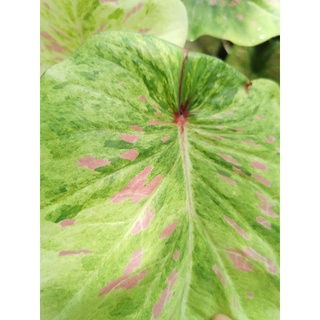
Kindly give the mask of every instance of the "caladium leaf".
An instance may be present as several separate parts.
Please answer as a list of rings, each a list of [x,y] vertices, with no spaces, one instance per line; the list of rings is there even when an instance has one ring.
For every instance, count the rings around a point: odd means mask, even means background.
[[[270,80],[256,80],[249,84],[246,77],[218,59],[197,53],[191,53],[154,37],[145,35],[110,32],[94,36],[66,60],[50,68],[41,79],[41,312],[44,319],[210,319],[217,314],[224,314],[233,319],[278,319],[279,312],[279,86]]]
[[[41,74],[52,65],[64,59],[81,45],[89,37],[104,30],[118,30],[144,33],[152,35],[181,46],[185,43],[187,35],[188,25],[186,9],[180,0],[75,0],[41,0]]]
[[[231,41],[237,45],[246,46],[254,46],[280,34],[280,7],[279,0],[196,0],[182,0],[186,7],[188,13],[189,25],[188,40],[192,41],[205,34]]]

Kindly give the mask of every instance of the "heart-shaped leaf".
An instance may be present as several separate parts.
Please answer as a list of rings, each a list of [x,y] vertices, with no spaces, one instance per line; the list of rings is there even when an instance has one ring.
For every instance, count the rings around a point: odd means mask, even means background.
[[[67,59],[49,69],[41,79],[41,310],[43,319],[209,319],[219,313],[227,315],[233,320],[255,319],[264,320],[279,318],[279,87],[269,80],[257,80],[247,84],[248,79],[218,59],[197,53],[188,53],[181,48],[147,35],[110,32],[93,37]]]
[[[209,35],[227,40],[242,46],[254,46],[280,34],[280,9],[279,0],[188,0],[182,0],[186,7],[188,13],[189,25],[188,40],[192,41],[203,35]]]
[[[188,25],[186,9],[180,0],[65,0],[41,0],[41,74],[52,65],[64,59],[78,48],[89,37],[104,30],[118,30],[145,33],[155,36],[183,47],[186,40]]]

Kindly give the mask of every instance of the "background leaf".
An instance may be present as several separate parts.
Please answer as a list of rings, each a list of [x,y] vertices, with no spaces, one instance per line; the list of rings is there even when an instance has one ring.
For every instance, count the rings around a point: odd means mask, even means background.
[[[209,35],[227,40],[241,46],[254,46],[280,34],[279,0],[196,0],[182,0],[186,7],[188,13],[189,23],[188,40],[192,41],[203,35]]]
[[[87,39],[91,36],[104,30],[114,30],[129,31],[149,34],[178,45],[183,46],[186,40],[188,25],[186,9],[182,3],[178,0],[99,0],[66,0],[41,0],[41,73],[57,62],[61,61],[79,47]]]
[[[43,319],[210,319],[219,312],[233,319],[279,319],[279,88],[273,81],[255,80],[249,88],[247,78],[218,59],[197,53],[186,54],[183,49],[150,36],[117,32],[98,34],[89,40],[69,58],[49,69],[41,79],[41,310]],[[188,105],[188,112],[178,113],[181,104]]]
[[[227,57],[226,62],[251,79],[262,78],[268,78],[273,80],[280,84],[280,39],[272,39],[264,43],[255,47],[242,47],[234,45],[232,48],[230,53]]]

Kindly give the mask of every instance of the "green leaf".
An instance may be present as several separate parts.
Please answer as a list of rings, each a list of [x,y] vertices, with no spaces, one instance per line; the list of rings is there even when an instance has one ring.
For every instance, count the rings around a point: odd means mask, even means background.
[[[41,0],[41,73],[56,63],[63,60],[70,54],[76,50],[84,41],[93,35],[104,30],[116,30],[144,33],[152,35],[180,46],[183,46],[186,40],[188,25],[186,9],[180,0],[99,0],[66,0]]]
[[[231,52],[227,57],[226,62],[233,66],[236,69],[251,79],[262,78],[267,78],[275,81],[280,84],[280,39],[272,39],[267,42],[255,47],[244,47],[233,45]]]
[[[192,41],[203,35],[209,35],[227,40],[242,46],[254,46],[280,34],[280,9],[279,0],[188,0],[182,0],[186,7],[188,13],[189,25],[188,40]]]
[[[250,87],[246,77],[218,59],[197,53],[187,53],[181,48],[147,35],[107,32],[93,37],[65,61],[50,68],[41,79],[41,314],[44,319],[210,319],[217,314],[224,314],[235,320],[253,319],[266,320],[279,319],[279,86],[268,80],[254,80]]]

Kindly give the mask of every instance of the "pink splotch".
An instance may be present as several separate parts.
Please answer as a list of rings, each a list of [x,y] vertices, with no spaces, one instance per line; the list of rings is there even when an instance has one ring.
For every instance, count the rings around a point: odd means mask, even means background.
[[[248,246],[245,250],[246,255],[252,259],[260,261],[264,263],[269,273],[273,274],[277,274],[278,272],[278,270],[273,260],[267,258],[262,256],[259,254],[253,249],[249,247]]]
[[[241,235],[244,239],[248,240],[249,239],[248,235],[245,230],[244,230],[232,219],[225,215],[224,218],[227,222],[230,225],[235,229],[237,233]]]
[[[234,309],[238,309],[236,298],[233,296],[232,300],[233,302],[233,307]]]
[[[124,22],[126,22],[132,15],[137,13],[144,5],[142,2],[140,2],[128,12],[125,17]]]
[[[247,177],[247,175],[238,168],[234,167],[232,169],[241,176],[243,177]]]
[[[175,229],[176,226],[178,222],[178,220],[174,222],[168,226],[164,229],[160,236],[160,239],[167,237],[171,235]]]
[[[227,249],[227,254],[229,258],[232,262],[235,268],[243,272],[252,272],[253,270],[253,265],[248,261],[247,261],[245,252],[241,251],[242,250]]]
[[[148,33],[151,29],[147,28],[142,28],[138,30],[139,33],[144,34]]]
[[[217,0],[211,0],[210,3],[211,6],[213,6],[217,5]]]
[[[259,198],[260,199],[264,202],[263,203],[258,205],[260,209],[263,214],[272,217],[278,217],[278,215],[274,212],[272,208],[272,204],[260,193],[256,192],[258,193],[256,193]]]
[[[108,283],[108,285],[103,288],[99,293],[98,296],[101,296],[106,294],[113,290],[118,290],[122,288],[128,290],[136,286],[138,282],[144,278],[147,274],[147,270],[145,269],[141,271],[137,274],[132,276],[131,274],[141,265],[143,252],[142,248],[139,248],[138,250],[133,253],[129,262],[126,267],[122,276]]]
[[[253,141],[249,140],[242,140],[244,141],[240,141],[242,142],[249,145],[256,146],[256,147],[260,146],[260,145]]]
[[[237,127],[239,128],[231,128],[234,130],[239,131],[243,131],[243,128]]]
[[[173,260],[176,261],[177,261],[177,260],[179,256],[179,252],[180,254],[179,250],[176,250],[173,255]]]
[[[44,2],[43,5],[44,6],[48,9],[50,9],[50,7],[48,3],[46,2]]]
[[[246,296],[250,298],[254,298],[254,293],[252,292],[246,292]]]
[[[131,233],[133,235],[135,235],[140,232],[144,230],[148,227],[152,220],[154,216],[155,212],[155,210],[154,210],[151,212],[149,212],[150,208],[148,207],[147,206],[146,212],[144,218],[138,221],[137,222],[134,228]]]
[[[265,141],[271,144],[271,143],[275,142],[276,138],[272,136],[271,136],[267,138],[266,137]]]
[[[257,222],[267,229],[271,229],[271,225],[270,221],[267,220],[260,216],[259,215],[256,219]]]
[[[219,153],[217,155],[222,158],[228,162],[233,164],[237,166],[241,166],[241,165],[237,160],[230,156],[225,154]]]
[[[260,162],[251,162],[250,165],[254,168],[260,170],[267,170],[267,169],[266,165]]]
[[[139,96],[139,99],[142,101],[146,102],[147,100],[148,99],[144,96]]]
[[[96,34],[101,32],[105,29],[106,23],[102,23],[96,33]]]
[[[149,126],[154,125],[166,125],[169,123],[162,121],[152,120],[148,122],[148,124]]]
[[[132,161],[136,159],[136,158],[139,154],[140,153],[136,150],[132,149],[124,153],[119,155],[119,157]]]
[[[137,268],[141,265],[142,260],[143,252],[142,248],[137,249],[132,255],[130,260],[126,267],[124,272],[124,276],[128,276],[129,275]]]
[[[242,14],[237,14],[236,17],[238,20],[242,21],[244,17]]]
[[[88,254],[92,253],[91,251],[84,249],[80,249],[82,250],[75,251],[71,251],[65,250],[67,251],[61,251],[59,252],[59,256],[73,255],[77,255],[82,253],[84,254]]]
[[[280,153],[280,148],[276,148],[276,152],[279,153]]]
[[[226,111],[225,114],[230,115],[234,113],[234,111],[232,110],[228,110],[230,111]]]
[[[138,141],[140,137],[136,135],[132,135],[124,134],[120,133],[119,135],[122,139],[123,140],[130,143],[134,143]]]
[[[220,125],[215,127],[220,130],[221,130],[225,128],[224,126]]]
[[[106,159],[97,159],[90,155],[79,159],[78,162],[78,167],[85,167],[91,170],[110,164],[110,161]]]
[[[213,264],[213,269],[216,274],[220,279],[224,287],[225,285],[226,287],[226,281],[219,267],[215,264],[214,266]]]
[[[147,271],[148,270],[144,269],[139,274],[131,276],[123,276],[113,281],[112,281],[99,292],[98,296],[101,296],[106,294],[113,290],[125,289],[128,290],[134,288],[138,283],[140,281],[147,275]]]
[[[131,127],[133,130],[143,132],[143,128],[137,125],[132,125]]]
[[[271,182],[267,179],[266,178],[259,175],[255,173],[252,174],[252,175],[254,179],[263,184],[267,187],[270,187],[271,186]]]
[[[65,227],[73,225],[76,221],[75,219],[64,219],[66,220],[62,220],[60,223],[60,226],[63,227]]]
[[[114,203],[118,203],[130,199],[135,203],[137,203],[151,194],[157,186],[162,179],[162,175],[156,176],[149,184],[145,186],[147,178],[150,173],[153,169],[153,166],[148,166],[138,174],[134,178],[129,181],[128,185],[121,190],[116,194],[111,197],[111,201]]]
[[[160,299],[154,304],[152,312],[153,313],[153,317],[154,319],[158,318],[161,314],[167,301],[172,297],[173,289],[175,283],[177,279],[177,274],[176,269],[174,269],[166,280],[166,281],[169,285],[162,291]]]
[[[237,185],[235,181],[230,178],[225,176],[218,173],[217,175],[224,180],[229,183],[236,186]]]
[[[46,44],[45,43],[46,48],[50,50],[58,53],[62,53],[66,51],[67,49],[67,47],[63,46],[60,45],[51,35],[46,32],[41,32],[41,37],[42,37],[50,42],[50,45]]]
[[[161,141],[164,142],[168,141],[170,138],[170,136],[166,136],[162,138]]]
[[[260,120],[264,120],[266,118],[263,116],[256,116],[256,119]]]

